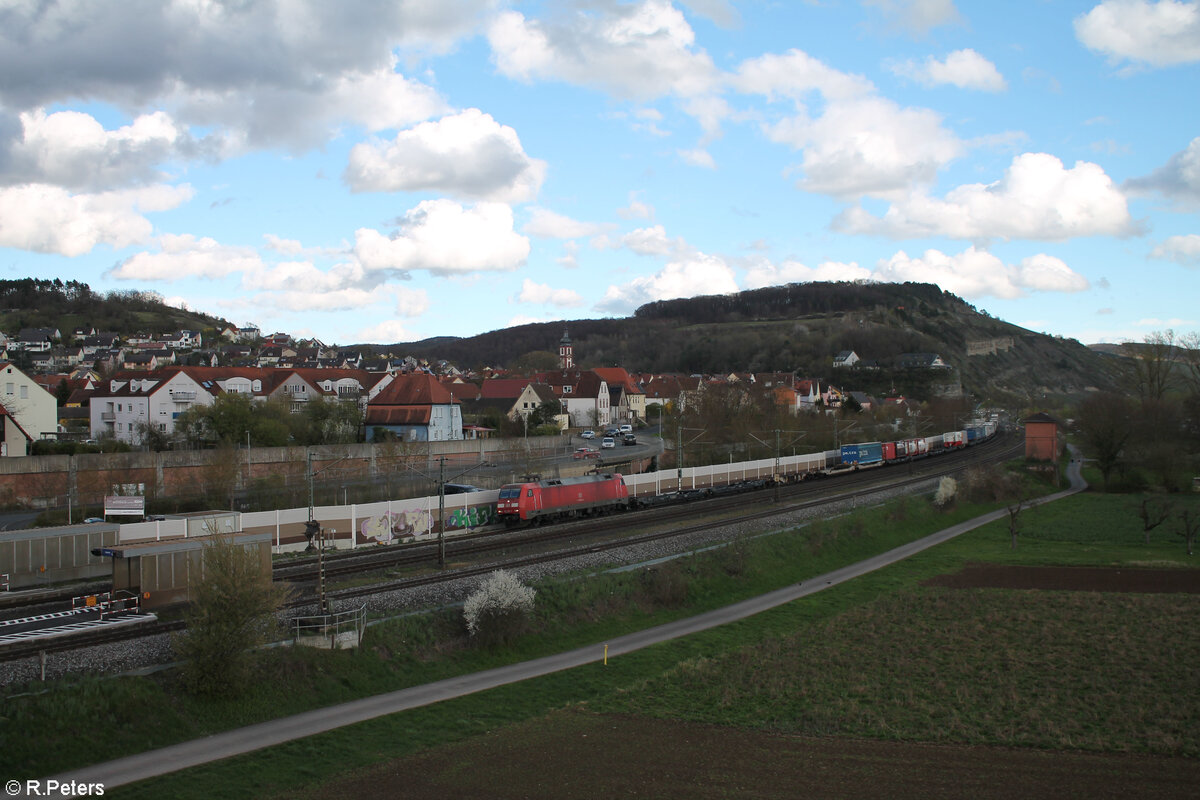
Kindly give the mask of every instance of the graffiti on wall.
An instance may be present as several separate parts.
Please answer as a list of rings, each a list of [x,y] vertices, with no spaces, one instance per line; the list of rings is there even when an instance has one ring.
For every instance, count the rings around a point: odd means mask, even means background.
[[[488,525],[498,522],[495,504],[471,506],[455,510],[447,516],[446,524],[447,530],[460,529],[469,529]]]
[[[420,507],[410,509],[394,511],[363,519],[360,525],[360,531],[364,540],[368,542],[386,543],[427,538],[436,528],[436,511],[432,512]],[[467,530],[497,523],[498,519],[495,503],[448,510],[446,517],[446,530]]]
[[[419,507],[389,512],[364,519],[361,523],[360,530],[365,540],[382,543],[418,539],[430,535],[433,519],[429,511]]]

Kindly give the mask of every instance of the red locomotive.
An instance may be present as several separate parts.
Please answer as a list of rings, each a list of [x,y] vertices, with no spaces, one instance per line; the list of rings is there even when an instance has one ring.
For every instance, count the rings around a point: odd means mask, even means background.
[[[497,505],[497,514],[510,527],[523,523],[547,521],[557,518],[588,515],[630,507],[630,498],[623,477],[619,474],[601,474],[504,485],[500,490]]]

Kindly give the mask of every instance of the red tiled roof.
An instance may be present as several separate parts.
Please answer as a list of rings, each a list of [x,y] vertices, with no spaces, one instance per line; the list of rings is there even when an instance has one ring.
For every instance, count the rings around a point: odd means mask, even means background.
[[[408,375],[399,375],[370,402],[368,407],[397,406],[423,406],[448,404],[452,402],[452,396],[449,390],[440,384],[435,377],[427,374],[410,374]]]
[[[376,407],[368,405],[364,419],[365,425],[425,425],[429,423],[431,414],[431,407],[399,406]]]

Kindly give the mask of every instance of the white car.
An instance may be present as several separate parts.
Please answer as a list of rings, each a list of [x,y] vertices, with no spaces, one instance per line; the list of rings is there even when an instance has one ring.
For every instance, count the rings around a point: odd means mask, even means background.
[[[615,448],[615,441],[613,437],[604,437],[602,440],[601,447],[605,449]]]
[[[584,431],[579,435],[584,439],[593,439],[595,436],[595,432],[589,429]]]
[[[632,424],[624,424],[620,426],[619,430],[622,435],[629,434],[633,432]]]

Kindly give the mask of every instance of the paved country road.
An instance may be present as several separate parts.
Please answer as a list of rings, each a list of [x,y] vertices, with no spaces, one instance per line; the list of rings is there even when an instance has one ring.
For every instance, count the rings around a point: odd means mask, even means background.
[[[604,644],[596,644],[551,656],[388,693],[278,719],[67,772],[56,780],[99,783],[111,788],[320,733],[390,714],[599,661],[604,657]],[[884,567],[985,524],[1005,517],[1007,512],[1001,509],[946,529],[874,557],[794,585],[723,608],[623,636],[608,642],[608,656],[612,657],[742,619]],[[1030,505],[1038,505],[1065,497],[1087,488],[1080,474],[1080,461],[1074,457],[1068,470],[1071,489],[1034,500]]]

